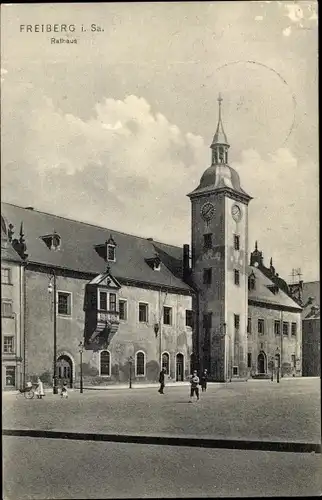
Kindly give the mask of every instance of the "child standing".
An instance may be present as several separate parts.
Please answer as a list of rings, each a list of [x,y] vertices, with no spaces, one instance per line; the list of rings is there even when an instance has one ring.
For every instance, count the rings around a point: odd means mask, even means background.
[[[199,382],[199,378],[197,375],[197,371],[194,371],[192,377],[191,375],[190,384],[191,384],[190,397],[189,403],[192,403],[192,399],[195,393],[198,402],[199,398],[199,386],[198,388]]]
[[[38,376],[37,382],[37,386],[35,392],[36,395],[38,399],[42,399],[45,395],[44,391],[43,384],[40,378]]]
[[[67,382],[68,381],[64,380],[62,385],[61,392],[61,398],[65,398],[64,397],[67,399],[68,397]]]

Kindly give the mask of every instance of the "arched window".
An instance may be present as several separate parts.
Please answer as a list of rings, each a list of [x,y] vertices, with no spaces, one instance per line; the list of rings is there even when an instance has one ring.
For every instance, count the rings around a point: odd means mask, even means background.
[[[169,354],[166,352],[165,351],[162,355],[162,369],[166,370],[165,371],[165,374],[168,375],[170,374],[170,363]]]
[[[136,368],[135,372],[136,376],[145,376],[145,353],[141,351],[138,351],[136,355]]]
[[[111,359],[110,352],[106,350],[100,353],[100,375],[103,376],[110,376],[111,372],[111,368],[110,357]]]

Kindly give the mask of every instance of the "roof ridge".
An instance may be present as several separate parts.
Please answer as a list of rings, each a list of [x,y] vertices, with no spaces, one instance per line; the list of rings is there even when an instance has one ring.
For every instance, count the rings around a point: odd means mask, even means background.
[[[128,236],[134,237],[152,243],[157,243],[173,247],[174,248],[181,249],[181,247],[172,244],[159,241],[152,239],[152,240],[146,237],[124,232],[125,231],[120,231],[116,229],[112,229],[91,223],[83,221],[77,220],[51,213],[40,210],[34,208],[31,210],[25,207],[11,203],[2,201],[0,205],[9,205],[23,210],[27,210],[29,212],[35,212],[53,217],[60,219],[66,220],[68,221],[86,225],[91,227],[121,234]]]

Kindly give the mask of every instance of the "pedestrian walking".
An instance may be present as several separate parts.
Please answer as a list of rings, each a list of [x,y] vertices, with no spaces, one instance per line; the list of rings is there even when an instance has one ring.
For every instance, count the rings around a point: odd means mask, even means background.
[[[37,381],[37,385],[35,391],[36,396],[38,399],[42,399],[45,395],[43,385],[43,383],[39,377],[38,377]]]
[[[160,387],[158,391],[160,394],[164,394],[165,380],[165,369],[163,368],[160,373],[159,378]]]
[[[61,398],[65,398],[64,397],[67,399],[68,397],[67,382],[68,381],[64,380],[61,388]]]
[[[202,392],[206,392],[207,388],[208,374],[207,369],[205,369],[202,374],[201,379],[201,384]]]
[[[200,381],[196,370],[195,370],[192,375],[190,381],[191,387],[190,394],[190,398],[189,403],[192,403],[192,399],[195,394],[197,398],[197,402],[199,399],[199,388],[198,386]]]

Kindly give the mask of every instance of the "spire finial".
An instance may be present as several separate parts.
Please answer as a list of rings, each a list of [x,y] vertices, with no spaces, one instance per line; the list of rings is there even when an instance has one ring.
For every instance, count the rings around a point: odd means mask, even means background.
[[[271,256],[270,261],[270,267],[274,266],[273,265],[273,261]]]
[[[255,244],[255,251],[259,250],[258,249],[258,243],[256,239]]]

